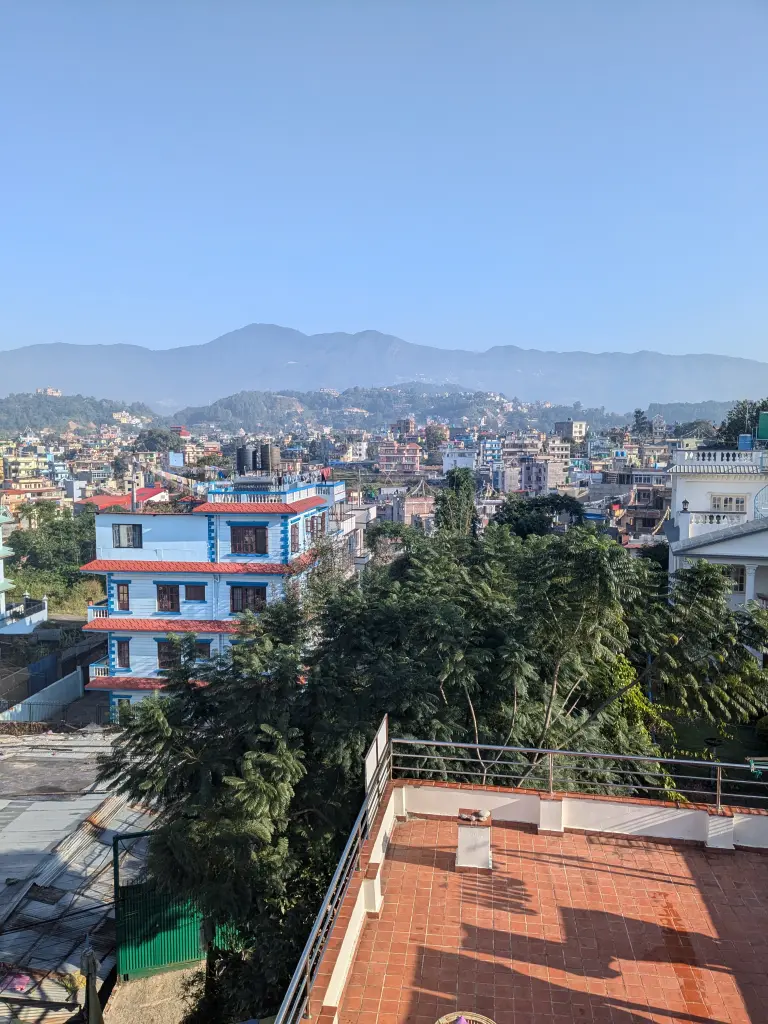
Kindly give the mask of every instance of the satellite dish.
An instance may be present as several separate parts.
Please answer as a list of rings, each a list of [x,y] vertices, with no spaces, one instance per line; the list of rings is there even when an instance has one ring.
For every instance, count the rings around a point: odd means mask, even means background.
[[[759,491],[755,496],[754,501],[754,515],[756,519],[768,519],[768,485]]]

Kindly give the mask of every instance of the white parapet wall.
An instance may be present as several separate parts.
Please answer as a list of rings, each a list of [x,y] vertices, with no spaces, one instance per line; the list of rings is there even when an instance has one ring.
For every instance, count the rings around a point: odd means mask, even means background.
[[[736,846],[768,849],[768,813],[727,807],[718,812],[715,808],[702,805],[638,799],[569,794],[554,794],[456,786],[399,780],[395,785],[403,790],[398,799],[398,813],[443,817],[457,817],[461,808],[470,806],[491,812],[494,824],[515,823],[533,825],[543,832],[556,833],[567,830],[642,837],[654,839],[701,843],[711,848],[732,849]]]

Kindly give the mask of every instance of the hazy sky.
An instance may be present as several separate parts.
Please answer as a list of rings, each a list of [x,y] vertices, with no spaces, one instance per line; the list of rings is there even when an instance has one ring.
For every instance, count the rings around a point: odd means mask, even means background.
[[[768,3],[764,0],[503,0],[269,0],[114,0],[7,0],[0,10],[0,349],[42,341],[130,342],[157,347],[203,342],[252,321],[273,322],[311,332],[375,328],[426,344],[478,348],[507,343],[553,349],[703,351],[768,357]]]

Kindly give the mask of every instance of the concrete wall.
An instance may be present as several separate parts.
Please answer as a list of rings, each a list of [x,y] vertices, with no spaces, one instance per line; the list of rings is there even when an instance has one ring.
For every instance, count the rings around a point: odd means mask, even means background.
[[[38,722],[45,721],[57,716],[63,708],[83,696],[82,670],[79,668],[6,711],[0,714],[0,721]]]
[[[142,514],[138,515],[122,514],[101,514],[96,517],[96,558],[138,561],[152,561],[163,560],[204,562],[209,560],[207,524],[206,517],[180,513],[176,514]],[[137,524],[142,526],[142,548],[113,548],[112,526],[116,523],[122,525]]]

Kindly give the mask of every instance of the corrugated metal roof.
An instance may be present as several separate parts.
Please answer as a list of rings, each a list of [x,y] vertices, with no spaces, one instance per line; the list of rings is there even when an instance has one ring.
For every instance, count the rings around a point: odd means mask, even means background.
[[[670,472],[675,474],[708,475],[768,475],[761,467],[751,463],[731,463],[720,462],[716,463],[695,463],[670,466]]]
[[[0,931],[0,1020],[11,1017],[32,1022],[49,1022],[68,1019],[72,1011],[47,1009],[28,1005],[21,1008],[2,1002],[3,981],[13,975],[18,983],[29,978],[22,991],[13,991],[13,997],[70,1003],[63,977],[79,969],[80,956],[88,934],[100,964],[99,977],[102,982],[113,966],[115,946],[111,842],[114,834],[139,831],[151,826],[152,817],[146,810],[127,804],[122,798],[93,793],[66,800],[0,800],[0,857],[4,866],[13,864],[18,881],[1,888]],[[137,839],[126,849],[121,864],[121,877],[128,881],[140,877],[146,861],[146,839]]]

